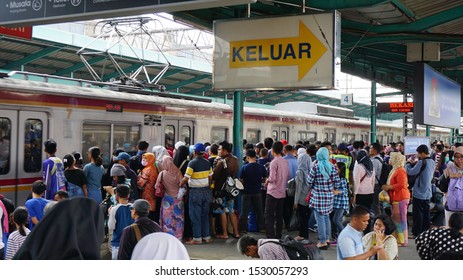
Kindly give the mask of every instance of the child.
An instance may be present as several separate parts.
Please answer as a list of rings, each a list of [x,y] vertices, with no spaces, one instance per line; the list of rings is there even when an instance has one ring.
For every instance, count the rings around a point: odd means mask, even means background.
[[[29,226],[30,230],[33,230],[33,227],[41,220],[44,215],[43,211],[46,205],[49,201],[42,197],[46,191],[47,187],[42,180],[38,180],[33,183],[32,188],[32,199],[26,201],[25,205],[29,214]]]
[[[24,207],[18,207],[12,214],[14,223],[16,227],[17,231],[14,231],[9,237],[5,260],[11,260],[22,245],[30,231],[30,230],[26,228],[26,224],[28,220],[28,210]]]
[[[333,209],[333,217],[334,231],[340,233],[344,228],[342,223],[342,219],[344,214],[344,211],[348,211],[349,209],[348,190],[346,174],[346,167],[345,163],[341,162],[336,163],[337,170],[341,180],[341,187],[334,190]]]

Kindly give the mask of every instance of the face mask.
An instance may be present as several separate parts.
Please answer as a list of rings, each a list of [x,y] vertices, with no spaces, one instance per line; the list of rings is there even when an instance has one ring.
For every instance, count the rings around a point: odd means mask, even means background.
[[[446,157],[445,159],[445,163],[448,163],[450,161],[449,157]]]
[[[148,160],[147,162],[144,158],[141,162],[141,163],[143,166],[147,166],[148,164]]]

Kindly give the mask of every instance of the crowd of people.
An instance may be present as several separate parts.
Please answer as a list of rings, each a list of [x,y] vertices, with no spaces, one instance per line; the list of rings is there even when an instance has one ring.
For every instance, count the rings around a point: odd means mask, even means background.
[[[83,165],[80,153],[66,154],[62,160],[56,156],[57,143],[50,139],[43,144],[48,158],[43,162],[43,180],[34,182],[30,197],[23,206],[15,207],[11,201],[0,195],[0,230],[3,234],[0,244],[0,259],[98,259],[101,242],[107,238],[112,259],[136,259],[135,253],[143,258],[175,258],[176,254],[148,252],[136,247],[140,241],[156,248],[156,239],[172,244],[168,252],[178,252],[177,258],[188,258],[183,243],[190,245],[206,244],[218,239],[237,238],[239,252],[253,257],[289,259],[283,247],[256,239],[246,234],[253,231],[265,234],[265,240],[282,240],[284,229],[298,231],[296,241],[309,240],[309,231],[317,232],[317,246],[321,251],[337,245],[338,259],[399,259],[398,247],[408,246],[408,240],[416,237],[418,254],[425,259],[443,258],[444,253],[458,258],[463,229],[463,147],[459,144],[446,148],[440,143],[432,143],[433,150],[425,145],[417,146],[416,155],[405,157],[402,143],[383,146],[378,143],[367,145],[360,140],[351,144],[322,142],[309,143],[300,141],[292,145],[266,137],[263,143],[246,143],[243,147],[244,158],[240,159],[233,155],[233,146],[230,142],[185,144],[179,141],[171,151],[158,145],[149,150],[149,143],[142,140],[138,142],[136,153],[132,155],[119,148],[114,151],[111,164],[104,168],[100,149],[95,146],[86,151],[88,163]],[[70,248],[47,248],[47,242],[39,242],[36,238],[58,238],[58,220],[60,228],[64,222],[73,232],[69,240],[63,240],[62,245]],[[78,202],[89,206],[87,216],[73,208]],[[412,228],[409,236],[408,205],[412,205]],[[82,234],[94,234],[85,242],[79,242]],[[81,230],[80,224],[93,229],[88,232]],[[439,242],[444,234],[449,237]]]

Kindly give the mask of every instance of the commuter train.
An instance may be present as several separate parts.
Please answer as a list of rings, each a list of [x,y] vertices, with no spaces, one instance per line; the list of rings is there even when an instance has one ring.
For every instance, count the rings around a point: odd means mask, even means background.
[[[183,141],[189,144],[201,141],[218,142],[225,139],[231,141],[233,111],[230,105],[213,102],[205,98],[185,97],[163,93],[155,93],[124,88],[124,92],[92,86],[90,82],[62,79],[59,84],[51,82],[60,78],[40,77],[32,81],[31,75],[18,73],[22,79],[6,77],[0,79],[0,192],[18,203],[23,204],[33,182],[42,178],[42,162],[45,158],[43,143],[47,138],[53,138],[58,144],[57,156],[62,158],[65,154],[76,151],[81,152],[85,163],[87,149],[95,145],[101,147],[105,166],[109,163],[112,151],[116,148],[122,148],[127,151],[134,151],[139,138],[150,142],[150,149],[156,145],[172,146],[178,141]],[[294,143],[298,140],[342,142],[351,142],[355,139],[368,141],[370,122],[343,117],[324,116],[313,114],[291,112],[280,110],[244,107],[244,138],[251,143],[261,142],[266,137],[272,137],[277,140],[285,139],[290,143]],[[383,144],[401,139],[403,125],[390,122],[378,122],[377,129],[378,140]],[[449,130],[432,129],[432,139],[441,139],[449,143]]]

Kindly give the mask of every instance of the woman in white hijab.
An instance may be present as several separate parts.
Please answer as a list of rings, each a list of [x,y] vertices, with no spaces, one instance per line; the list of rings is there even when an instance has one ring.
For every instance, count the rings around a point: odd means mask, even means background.
[[[307,203],[305,199],[309,192],[308,177],[310,169],[311,169],[312,161],[305,148],[299,148],[297,152],[298,156],[297,158],[298,164],[295,181],[296,183],[296,189],[294,199],[294,208],[298,209],[300,221],[301,225],[300,226],[299,235],[294,239],[299,240],[308,239],[309,235],[308,230],[308,224],[310,216],[310,210]]]
[[[165,147],[159,145],[153,147],[152,152],[155,156],[156,160],[156,163],[155,164],[158,169],[159,172],[162,171],[162,161],[165,155],[166,156],[170,156]]]
[[[184,245],[175,237],[167,233],[161,232],[156,232],[145,236],[138,242],[133,251],[131,259],[134,260],[189,260],[190,258],[186,249]]]

